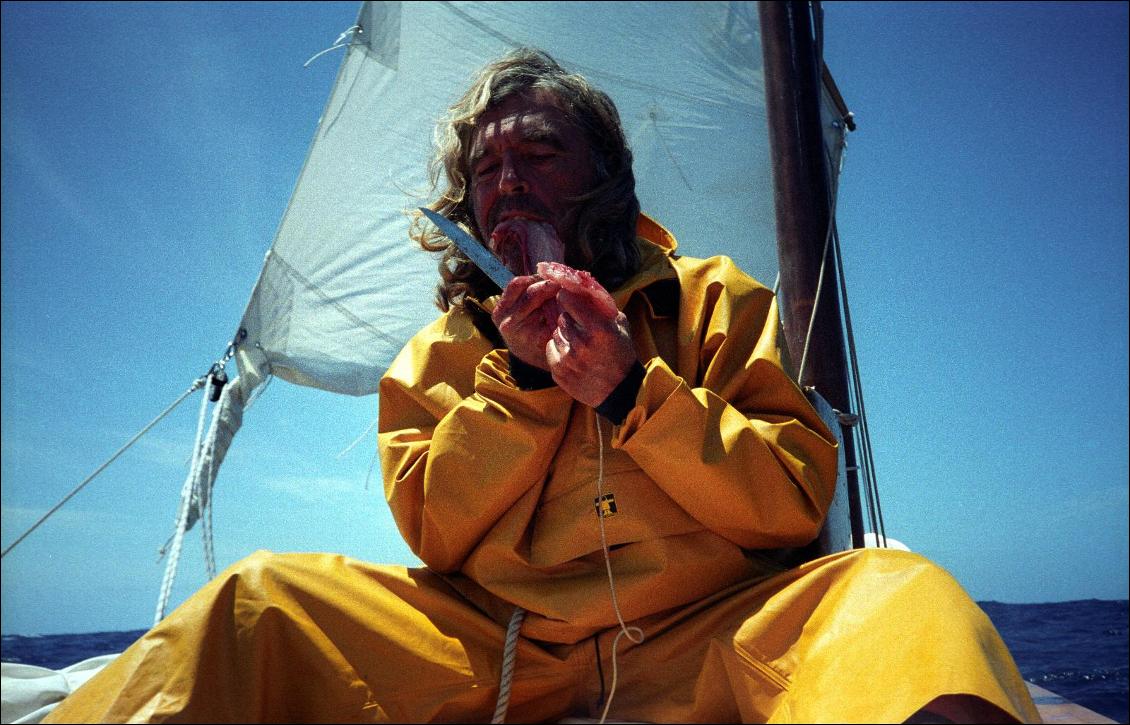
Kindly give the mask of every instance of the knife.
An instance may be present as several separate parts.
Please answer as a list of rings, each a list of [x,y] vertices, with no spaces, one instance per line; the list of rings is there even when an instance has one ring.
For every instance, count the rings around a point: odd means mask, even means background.
[[[422,207],[418,209],[434,224],[462,251],[501,289],[505,289],[508,283],[514,278],[514,274],[489,250],[455,224],[445,217],[430,209]]]

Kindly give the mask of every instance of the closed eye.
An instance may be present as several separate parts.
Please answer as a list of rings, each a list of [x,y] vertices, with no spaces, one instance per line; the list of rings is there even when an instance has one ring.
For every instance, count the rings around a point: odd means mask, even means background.
[[[474,167],[474,173],[478,176],[483,176],[494,172],[498,167],[497,161],[491,160],[481,162]]]

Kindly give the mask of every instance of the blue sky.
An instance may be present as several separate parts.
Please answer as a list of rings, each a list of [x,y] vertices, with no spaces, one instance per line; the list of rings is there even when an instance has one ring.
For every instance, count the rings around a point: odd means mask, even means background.
[[[1127,7],[1125,3],[899,4],[826,2],[825,57],[860,125],[849,141],[839,201],[839,223],[887,532],[951,570],[975,598],[1018,602],[1127,597]],[[340,61],[339,50],[301,67],[354,21],[357,3],[120,5],[3,3],[2,403],[2,544],[6,545],[176,397],[219,356],[238,321],[291,191]],[[214,523],[221,567],[257,549],[338,551],[372,561],[413,565],[386,510],[377,473],[367,485],[373,437],[343,453],[375,418],[376,399],[336,396],[275,381],[249,412],[217,483]],[[137,629],[149,626],[163,569],[155,554],[171,533],[195,426],[199,398],[193,397],[3,560],[2,629],[5,634]],[[173,599],[182,599],[205,582],[199,530],[189,533]]]

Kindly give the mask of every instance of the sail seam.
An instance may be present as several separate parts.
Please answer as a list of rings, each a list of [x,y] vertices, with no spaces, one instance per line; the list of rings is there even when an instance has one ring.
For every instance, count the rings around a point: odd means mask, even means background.
[[[314,293],[322,300],[358,326],[365,329],[375,337],[393,346],[400,346],[402,342],[359,317],[341,303],[333,299],[318,286],[306,277],[287,261],[276,250],[271,256],[267,263],[276,262],[291,276],[309,291]]]

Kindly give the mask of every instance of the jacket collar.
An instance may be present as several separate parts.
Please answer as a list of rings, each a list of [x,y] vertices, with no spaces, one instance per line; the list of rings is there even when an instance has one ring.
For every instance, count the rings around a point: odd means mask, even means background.
[[[637,242],[640,252],[641,268],[612,294],[619,309],[624,309],[631,296],[638,292],[642,293],[654,317],[665,317],[673,314],[673,309],[677,309],[677,291],[676,272],[671,262],[676,256],[677,241],[669,231],[652,218],[641,212],[637,222]]]

